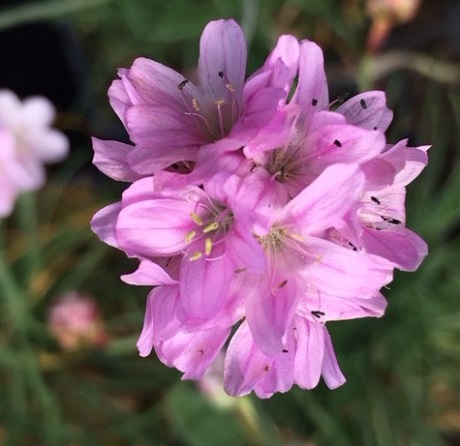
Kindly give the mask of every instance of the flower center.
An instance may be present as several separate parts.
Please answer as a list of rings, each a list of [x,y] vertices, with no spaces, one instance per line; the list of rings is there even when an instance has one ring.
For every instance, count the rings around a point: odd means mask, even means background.
[[[194,261],[203,257],[212,258],[213,251],[216,252],[215,248],[224,242],[225,234],[229,231],[234,219],[233,213],[223,205],[212,203],[211,207],[201,204],[205,209],[204,216],[200,216],[198,212],[192,212],[190,215],[194,228],[188,232],[185,238],[186,243],[190,245],[191,251],[189,258],[190,261]],[[217,256],[221,252],[219,248]]]
[[[222,80],[222,86],[219,97],[215,97],[206,92],[198,97],[194,97],[187,95],[185,91],[189,80],[184,79],[177,87],[180,90],[186,109],[183,113],[191,118],[193,126],[208,140],[212,142],[221,139],[229,134],[234,124],[241,115],[241,107],[235,95],[235,90],[232,84],[228,80],[222,70],[218,75]]]

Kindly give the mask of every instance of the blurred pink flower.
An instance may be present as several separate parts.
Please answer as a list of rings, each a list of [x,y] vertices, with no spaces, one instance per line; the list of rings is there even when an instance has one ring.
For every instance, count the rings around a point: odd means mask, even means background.
[[[50,309],[48,316],[48,326],[50,331],[64,350],[75,350],[81,347],[88,346],[103,346],[107,343],[109,338],[105,329],[96,304],[92,298],[86,295],[76,292],[69,292],[60,296],[53,304]]]
[[[0,156],[0,217],[8,215],[12,210],[16,197],[22,192],[36,189],[42,186],[46,178],[45,174],[44,163],[53,163],[61,160],[68,154],[68,140],[61,132],[50,128],[55,115],[55,110],[53,106],[45,97],[32,97],[21,102],[13,92],[8,90],[0,90],[0,142],[2,150]]]
[[[372,24],[368,36],[368,49],[372,52],[377,52],[385,42],[393,27],[399,25],[409,22],[415,18],[422,0],[367,0],[366,5],[366,9],[367,15],[372,19]]]

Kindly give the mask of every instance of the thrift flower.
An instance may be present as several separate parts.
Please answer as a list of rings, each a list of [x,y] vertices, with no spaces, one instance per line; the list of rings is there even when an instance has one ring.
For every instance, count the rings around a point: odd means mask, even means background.
[[[281,49],[275,51],[267,61],[262,73],[245,83],[247,49],[242,29],[232,20],[220,20],[208,23],[200,39],[200,55],[198,63],[198,78],[195,82],[159,63],[145,58],[136,59],[130,69],[119,69],[119,79],[114,81],[109,90],[109,98],[112,106],[126,128],[134,147],[114,141],[93,140],[95,153],[94,163],[106,174],[117,180],[132,181],[142,176],[150,175],[166,168],[181,166],[184,172],[189,172],[201,152],[237,150],[259,133],[267,130],[271,134],[278,130],[275,122],[270,128],[266,125],[276,120],[277,104],[286,95],[286,71],[290,71],[281,55]]]
[[[322,377],[331,390],[345,383],[326,326],[328,321],[383,316],[387,303],[380,290],[392,280],[394,268],[414,271],[427,253],[426,243],[405,226],[405,188],[427,164],[426,147],[409,148],[406,141],[388,145],[384,133],[393,119],[382,92],[365,92],[336,107],[329,102],[322,52],[316,44],[283,35],[261,68],[244,81],[246,50],[242,31],[234,21],[221,20],[209,23],[201,37],[198,82],[194,83],[156,62],[138,58],[129,70],[121,70],[109,91],[110,102],[127,129],[134,146],[111,141],[94,140],[95,164],[113,179],[131,182],[119,201],[100,210],[92,219],[92,229],[104,242],[139,260],[137,270],[121,277],[127,283],[154,287],[148,295],[143,329],[137,344],[141,357],[154,351],[162,362],[183,372],[183,379],[201,379],[224,360],[224,388],[230,395],[239,396],[254,392],[263,399],[296,386],[312,390]]]
[[[54,302],[49,311],[48,318],[48,325],[51,332],[63,349],[68,350],[75,350],[84,346],[104,346],[108,341],[108,335],[104,328],[102,320],[95,302],[92,298],[77,292],[69,292],[62,295]]]
[[[55,114],[54,107],[47,99],[40,97],[32,97],[21,102],[14,93],[8,90],[0,90],[0,138],[2,145],[0,160],[0,183],[2,187],[0,206],[0,216],[5,216],[10,213],[17,195],[24,191],[34,190],[42,186],[45,181],[45,173],[44,164],[60,161],[68,154],[68,142],[66,137],[60,132],[50,128]]]

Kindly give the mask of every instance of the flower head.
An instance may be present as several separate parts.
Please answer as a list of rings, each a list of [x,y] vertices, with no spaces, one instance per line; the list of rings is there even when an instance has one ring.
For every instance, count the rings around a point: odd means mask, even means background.
[[[0,201],[0,216],[8,215],[11,211],[17,195],[24,191],[33,190],[42,186],[45,181],[45,175],[44,164],[57,162],[64,158],[68,151],[68,142],[66,137],[60,132],[50,128],[55,113],[54,108],[47,99],[40,97],[32,97],[21,102],[14,93],[8,90],[0,90],[0,137],[2,148],[0,159],[0,184],[2,184],[2,197]]]
[[[95,301],[90,297],[77,292],[68,292],[59,297],[50,308],[48,316],[48,325],[50,331],[64,350],[74,350],[84,346],[102,346],[106,344],[108,340],[108,336],[103,326]]]
[[[382,92],[361,93],[333,110],[329,100],[321,50],[315,43],[282,36],[262,67],[244,82],[246,51],[242,31],[234,21],[219,21],[207,25],[201,39],[198,82],[194,83],[156,62],[138,59],[129,70],[122,70],[109,91],[112,105],[124,123],[135,146],[94,140],[95,164],[114,179],[132,182],[119,202],[103,208],[93,217],[92,228],[103,241],[140,260],[138,270],[121,278],[127,283],[154,286],[148,297],[143,329],[137,345],[142,357],[154,350],[161,361],[183,372],[183,379],[201,379],[220,359],[228,342],[224,363],[224,387],[230,395],[243,395],[253,391],[262,399],[288,390],[295,384],[307,390],[316,386],[321,376],[331,389],[344,383],[326,326],[327,321],[382,316],[387,302],[379,290],[392,280],[393,269],[415,270],[428,251],[422,239],[405,227],[404,199],[406,186],[426,165],[426,147],[408,148],[405,141],[390,146],[383,135],[393,117]]]

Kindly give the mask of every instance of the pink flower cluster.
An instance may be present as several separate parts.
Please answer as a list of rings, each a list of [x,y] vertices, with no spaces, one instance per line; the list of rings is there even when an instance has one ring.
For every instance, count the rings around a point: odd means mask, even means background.
[[[42,97],[32,97],[21,102],[14,93],[8,90],[0,90],[0,218],[6,216],[11,213],[18,195],[23,192],[37,189],[45,183],[45,174],[44,163],[53,163],[61,160],[68,154],[68,139],[60,132],[50,128],[55,115],[54,107],[48,100]]]
[[[381,91],[364,92],[331,110],[321,51],[315,43],[283,35],[262,67],[245,81],[247,51],[243,32],[232,19],[209,22],[201,36],[197,80],[193,82],[159,63],[143,58],[136,59],[130,69],[121,69],[109,90],[110,103],[124,124],[134,145],[94,139],[95,165],[112,179],[131,182],[119,202],[103,208],[93,217],[92,228],[103,241],[140,260],[138,270],[121,278],[129,284],[152,286],[147,303],[144,326],[137,345],[142,356],[148,356],[153,348],[162,362],[183,372],[183,379],[200,379],[225,347],[224,388],[231,395],[240,396],[254,391],[262,399],[296,386],[309,390],[317,385],[321,376],[331,389],[340,386],[345,380],[336,359],[325,323],[329,321],[382,315],[387,304],[379,290],[391,281],[394,268],[415,271],[428,251],[424,241],[405,226],[405,188],[427,164],[426,147],[410,148],[405,140],[393,145],[387,144],[384,133],[393,118]]]
[[[106,331],[96,303],[92,297],[83,294],[75,291],[70,291],[59,296],[50,308],[48,316],[48,326],[50,331],[64,350],[72,351],[82,347],[95,346],[103,346],[108,343],[109,337]]]

